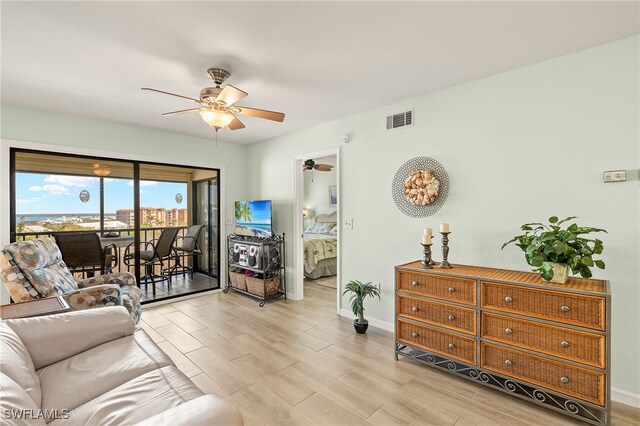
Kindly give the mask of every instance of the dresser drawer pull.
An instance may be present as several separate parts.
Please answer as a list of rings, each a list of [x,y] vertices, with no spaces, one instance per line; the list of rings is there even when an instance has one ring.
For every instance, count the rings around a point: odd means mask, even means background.
[[[567,341],[562,341],[560,344],[561,347],[564,348],[568,348],[570,345],[571,344]]]
[[[453,343],[449,343],[448,346],[449,349],[455,349],[456,345]]]
[[[455,316],[453,315],[449,315],[448,318],[449,321],[451,321],[455,320]]]
[[[512,366],[512,364],[513,364],[511,360],[507,359],[508,360],[505,360],[504,364],[507,366]]]
[[[411,285],[413,286],[417,286],[419,283],[416,281],[412,281]]]
[[[508,303],[512,302],[513,301],[512,297],[508,296],[506,297],[505,297],[504,301]]]
[[[565,305],[564,305],[560,307],[560,310],[563,312],[568,312],[570,310],[569,306]]]
[[[505,331],[505,333],[509,335],[513,333],[513,330],[510,328],[506,328]]]
[[[571,381],[570,380],[568,377],[564,376],[562,376],[561,379],[560,379],[563,384],[567,384]]]
[[[457,290],[453,287],[449,287],[448,290],[449,293],[452,293],[456,291]]]
[[[415,338],[419,337],[419,334],[417,332],[413,332],[412,335],[413,338]]]
[[[418,310],[418,307],[413,307],[412,310],[413,313],[418,312],[419,308]]]

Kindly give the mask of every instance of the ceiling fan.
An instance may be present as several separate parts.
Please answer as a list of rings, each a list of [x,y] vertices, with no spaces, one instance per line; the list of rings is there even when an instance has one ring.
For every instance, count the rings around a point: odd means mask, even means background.
[[[331,171],[334,166],[326,164],[316,163],[313,159],[309,159],[304,162],[303,166],[303,170],[306,171],[316,170],[318,171],[327,172]]]
[[[229,72],[220,68],[209,68],[207,73],[215,83],[216,87],[205,87],[200,92],[199,99],[189,97],[147,87],[141,89],[165,94],[189,100],[199,105],[199,107],[168,112],[161,115],[166,116],[198,112],[206,123],[217,131],[227,125],[231,131],[246,127],[235,115],[240,114],[281,122],[285,119],[284,113],[254,108],[245,107],[234,104],[249,94],[229,84],[221,88],[221,84],[225,82],[230,76]]]

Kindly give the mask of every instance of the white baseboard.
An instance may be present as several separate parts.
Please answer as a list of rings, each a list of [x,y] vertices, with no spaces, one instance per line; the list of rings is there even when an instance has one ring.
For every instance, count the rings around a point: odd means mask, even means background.
[[[614,388],[611,388],[611,399],[614,401],[629,405],[633,407],[640,408],[640,394],[636,394],[626,391]]]
[[[392,332],[394,331],[394,327],[393,323],[372,318],[367,318],[367,319],[372,327],[380,328],[381,329]],[[341,316],[353,319],[354,317],[353,312],[349,310],[345,309],[341,309],[340,314]]]

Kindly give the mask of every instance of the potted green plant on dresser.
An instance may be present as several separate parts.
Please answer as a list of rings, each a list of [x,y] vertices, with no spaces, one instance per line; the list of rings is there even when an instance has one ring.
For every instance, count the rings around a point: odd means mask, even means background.
[[[368,326],[368,322],[364,317],[364,299],[367,297],[372,297],[376,296],[380,299],[380,294],[378,289],[370,282],[365,283],[355,280],[351,280],[345,287],[343,294],[343,296],[349,292],[351,295],[350,299],[352,311],[357,318],[354,321],[354,328],[358,334],[362,334],[366,333]]]
[[[560,220],[555,215],[548,219],[549,225],[538,223],[527,223],[520,227],[524,234],[516,236],[502,245],[502,249],[512,243],[521,248],[525,254],[525,259],[544,280],[559,283],[565,283],[568,279],[568,271],[570,267],[573,274],[579,274],[584,278],[592,277],[591,267],[605,269],[605,263],[601,260],[594,259],[594,255],[600,255],[603,251],[603,242],[596,238],[586,238],[590,233],[607,232],[603,229],[591,227],[582,227],[573,222],[564,228],[560,225],[577,218],[572,216]]]

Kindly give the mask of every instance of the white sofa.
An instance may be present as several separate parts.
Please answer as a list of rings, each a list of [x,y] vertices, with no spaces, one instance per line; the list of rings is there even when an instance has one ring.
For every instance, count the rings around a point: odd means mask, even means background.
[[[242,416],[232,404],[217,396],[203,394],[174,364],[143,330],[135,328],[132,318],[124,307],[120,306],[0,322],[0,423],[4,425],[124,425],[128,424],[151,425],[243,425]]]

